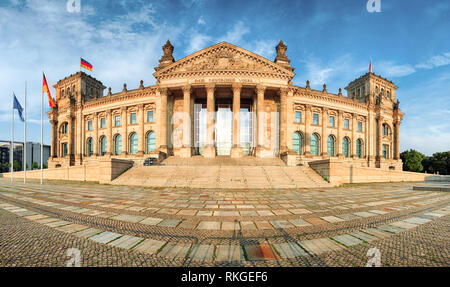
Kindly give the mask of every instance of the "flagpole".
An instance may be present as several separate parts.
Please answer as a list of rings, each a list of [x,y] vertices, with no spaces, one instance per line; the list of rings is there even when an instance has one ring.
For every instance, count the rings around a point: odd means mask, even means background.
[[[14,140],[14,94],[13,92],[12,103],[12,121],[11,134],[11,138],[10,155],[10,162],[11,180],[11,184],[13,181],[13,158]]]
[[[40,159],[41,170],[40,183],[42,186],[43,182],[43,113],[44,99],[43,94],[44,96],[44,92],[42,90],[41,103],[41,154],[40,156],[41,160]],[[44,73],[43,74],[44,76]]]
[[[25,82],[25,88],[24,107],[24,114],[25,112],[24,119],[24,147],[23,154],[24,158],[23,159],[24,177],[24,184],[26,183],[26,179],[27,163],[27,143],[26,138],[27,120],[27,82]]]

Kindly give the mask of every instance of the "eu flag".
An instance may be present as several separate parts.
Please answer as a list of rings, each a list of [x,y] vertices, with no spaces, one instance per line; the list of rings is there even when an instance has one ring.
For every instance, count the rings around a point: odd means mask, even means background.
[[[24,122],[23,113],[22,115],[23,111],[23,107],[20,104],[15,95],[14,93],[14,104],[13,109],[17,109],[18,111],[19,116],[22,122]]]

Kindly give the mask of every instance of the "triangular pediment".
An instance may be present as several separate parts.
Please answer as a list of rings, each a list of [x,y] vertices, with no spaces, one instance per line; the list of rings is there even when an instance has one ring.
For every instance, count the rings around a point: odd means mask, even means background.
[[[177,61],[162,69],[153,74],[157,79],[166,75],[179,75],[203,72],[214,72],[227,71],[240,72],[238,71],[278,75],[276,76],[291,79],[294,77],[294,73],[263,57],[252,52],[226,42],[220,43],[206,48]]]

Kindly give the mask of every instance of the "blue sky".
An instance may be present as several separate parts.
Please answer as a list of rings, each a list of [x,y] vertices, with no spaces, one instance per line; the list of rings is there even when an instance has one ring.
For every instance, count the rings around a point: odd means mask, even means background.
[[[0,139],[9,140],[11,131],[11,95],[13,90],[22,103],[24,94],[24,81],[28,82],[28,140],[40,141],[40,103],[42,71],[45,71],[49,85],[79,70],[79,58],[83,57],[95,66],[92,74],[117,93],[126,82],[129,89],[138,87],[141,78],[146,86],[156,83],[152,75],[162,53],[161,47],[168,38],[175,47],[174,55],[177,60],[193,52],[221,41],[226,41],[257,53],[271,60],[275,57],[275,46],[281,38],[288,47],[287,54],[296,70],[295,85],[304,86],[309,79],[313,88],[320,89],[325,82],[329,91],[335,93],[349,82],[367,72],[370,59],[373,58],[373,71],[391,80],[400,87],[397,93],[402,111],[406,113],[401,128],[401,150],[413,148],[429,155],[435,152],[450,150],[450,1],[381,0],[381,13],[369,13],[366,8],[367,0],[266,1],[200,0],[161,1],[81,0],[81,13],[71,13],[66,9],[67,0],[2,0],[0,4],[0,101]],[[15,140],[22,140],[23,127],[16,116]],[[50,144],[50,130],[47,118],[43,141]]]

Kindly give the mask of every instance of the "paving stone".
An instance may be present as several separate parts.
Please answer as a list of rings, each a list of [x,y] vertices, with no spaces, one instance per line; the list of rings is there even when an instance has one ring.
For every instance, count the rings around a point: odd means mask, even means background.
[[[404,229],[410,229],[418,226],[418,224],[414,224],[409,222],[403,221],[399,221],[395,222],[388,224],[395,227],[398,227]]]
[[[278,257],[275,251],[274,252],[270,245],[266,244],[258,244],[256,245],[244,245],[244,248],[247,255],[247,257],[250,261],[269,260],[274,260]]]
[[[209,221],[201,221],[198,225],[196,229],[201,230],[220,230],[221,226],[221,222]]]
[[[298,227],[311,226],[312,224],[307,222],[304,220],[300,218],[296,219],[293,219],[287,220],[295,226]]]
[[[361,231],[370,235],[372,235],[380,239],[383,239],[392,235],[393,234],[374,228],[366,228],[368,229],[361,230]]]
[[[258,213],[255,211],[241,211],[243,210],[239,211],[241,217],[242,216],[249,217],[258,216]]]
[[[328,238],[319,238],[321,239],[316,239],[300,241],[299,243],[301,247],[306,250],[311,254],[315,254],[317,255],[326,252],[337,250],[344,248],[344,247],[340,245]]]
[[[306,221],[312,224],[312,225],[316,225],[329,224],[328,222],[323,220],[319,218],[305,218],[305,222]]]
[[[390,225],[381,225],[383,226],[378,226],[377,229],[384,231],[385,231],[393,233],[397,233],[406,230],[403,228],[397,227]]]
[[[240,222],[242,230],[257,230],[257,228],[255,224],[253,223],[255,222],[249,221],[242,221]]]
[[[35,215],[23,217],[29,220],[36,221],[36,220],[48,218],[48,216],[40,214],[37,214]]]
[[[370,210],[369,212],[382,215],[389,213],[389,212],[381,210]]]
[[[148,217],[138,223],[142,224],[151,225],[156,225],[163,221],[163,219],[162,218],[158,218]]]
[[[286,210],[272,210],[273,213],[278,216],[291,215],[293,214]]]
[[[376,216],[377,214],[369,212],[356,212],[352,214],[362,217],[367,217]]]
[[[343,244],[348,247],[353,246],[358,244],[363,243],[363,241],[359,239],[348,234],[343,234],[345,235],[340,235],[332,237],[335,240],[342,244]]]
[[[345,220],[342,219],[335,216],[325,216],[320,218],[331,223],[337,223],[345,221]]]
[[[217,248],[216,253],[216,257],[215,261],[218,262],[239,262],[244,261],[244,259],[242,251],[241,246],[237,245],[218,245]]]
[[[276,229],[286,229],[295,227],[293,225],[293,224],[285,220],[278,220],[274,221],[270,221],[270,222],[274,227]]]
[[[297,244],[292,242],[288,242],[284,243],[274,243],[273,245],[280,255],[280,257],[285,259],[287,258],[289,259],[294,258],[300,256],[305,256],[309,255]]]
[[[59,221],[59,219],[53,218],[43,218],[45,219],[40,219],[35,221],[42,224],[54,222],[56,221]]]
[[[149,254],[156,254],[156,253],[160,248],[166,244],[166,241],[157,240],[151,239],[145,239],[145,240],[138,244],[133,250]]]
[[[361,219],[361,217],[353,214],[339,214],[341,215],[336,215],[336,217],[342,218],[344,220],[349,221],[347,220]]]
[[[255,223],[258,229],[261,230],[270,230],[274,229],[272,225],[267,221],[255,221]]]
[[[114,232],[106,231],[99,234],[93,236],[88,238],[96,242],[105,244],[110,242],[121,237],[123,235]]]
[[[415,224],[422,224],[432,221],[429,219],[427,219],[419,217],[414,217],[406,219],[403,221]]]
[[[256,212],[261,216],[273,216],[274,214],[269,210],[257,210]]]
[[[204,245],[194,244],[191,250],[189,257],[193,259],[195,261],[211,261],[213,260],[214,252],[214,246],[212,245]]]
[[[101,233],[102,231],[102,230],[94,228],[89,228],[78,232],[76,232],[73,234],[79,237],[88,238],[97,234]]]
[[[306,209],[298,208],[300,209],[289,209],[290,212],[296,215],[303,214],[307,214],[312,213],[312,212]]]
[[[46,226],[52,227],[54,228],[69,224],[71,223],[67,221],[57,220],[59,221],[54,221],[49,223],[45,223]]]
[[[237,222],[222,222],[222,226],[221,229],[224,230],[231,231],[240,230],[240,227],[239,222],[235,221]]]
[[[109,245],[126,249],[130,249],[136,245],[141,241],[144,239],[142,238],[128,235],[124,235],[118,239],[111,242]]]
[[[181,243],[170,243],[165,246],[159,254],[159,256],[161,256],[169,258],[173,258],[184,259],[186,256],[192,244],[188,243],[183,243],[179,242]]]
[[[68,233],[72,233],[87,229],[89,228],[88,226],[77,224],[69,224],[67,225],[66,225],[59,227],[56,228],[57,230]]]
[[[213,211],[200,211],[202,210],[198,211],[197,216],[211,216],[213,215]]]
[[[445,214],[434,212],[428,212],[430,213],[425,213],[424,215],[436,217],[441,217],[445,215]]]
[[[188,209],[186,210],[181,210],[176,214],[179,215],[194,216],[197,212],[197,210]]]
[[[143,216],[140,216],[124,214],[119,214],[119,215],[109,218],[111,219],[118,220],[128,222],[136,223],[140,221],[141,221],[147,217]]]
[[[370,242],[377,239],[378,238],[374,236],[360,231],[354,231],[356,232],[348,233],[351,235],[364,241],[369,242]]]
[[[182,220],[174,219],[165,219],[159,223],[158,226],[165,227],[173,227],[173,228],[177,226],[181,221]]]

